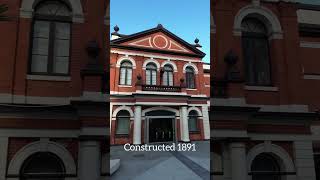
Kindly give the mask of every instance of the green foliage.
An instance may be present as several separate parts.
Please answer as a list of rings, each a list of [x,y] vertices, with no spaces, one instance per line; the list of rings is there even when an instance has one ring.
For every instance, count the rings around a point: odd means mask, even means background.
[[[3,14],[8,10],[8,6],[4,4],[0,4],[0,21],[6,20],[7,18],[7,16]]]

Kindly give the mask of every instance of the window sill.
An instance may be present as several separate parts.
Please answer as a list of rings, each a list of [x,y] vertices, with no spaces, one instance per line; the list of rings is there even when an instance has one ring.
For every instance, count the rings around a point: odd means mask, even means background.
[[[274,92],[278,91],[278,87],[270,86],[245,86],[244,88],[245,90],[256,91],[270,91]]]
[[[186,90],[195,91],[198,89],[191,89],[187,88]]]
[[[199,129],[198,131],[190,131],[189,134],[199,134],[200,133]]]
[[[118,87],[132,87],[132,85],[118,85]]]
[[[58,76],[42,75],[27,75],[26,79],[30,80],[45,81],[62,81],[66,82],[71,81],[71,77],[69,76]]]
[[[127,134],[116,134],[115,137],[118,138],[129,138],[129,135]]]

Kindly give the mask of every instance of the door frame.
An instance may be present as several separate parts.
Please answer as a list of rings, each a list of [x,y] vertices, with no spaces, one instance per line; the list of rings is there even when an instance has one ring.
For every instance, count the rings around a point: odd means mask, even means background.
[[[148,120],[153,119],[170,119],[172,120],[173,128],[174,137],[173,135],[173,141],[167,141],[170,142],[176,142],[177,140],[177,131],[176,120],[176,116],[146,116],[145,119],[145,131],[144,129],[145,137],[144,135],[145,144],[150,144],[149,139],[149,133],[150,121]],[[153,143],[161,143],[159,142],[150,142]],[[167,143],[165,142],[160,142],[163,143]]]

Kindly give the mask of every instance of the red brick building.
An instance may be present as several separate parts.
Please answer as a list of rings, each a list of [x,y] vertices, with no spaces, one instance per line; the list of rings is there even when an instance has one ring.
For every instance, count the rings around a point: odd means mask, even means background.
[[[213,179],[220,179],[245,180],[249,179],[288,180],[308,179],[312,180],[320,179],[319,142],[319,116],[317,112],[320,107],[320,62],[318,58],[320,43],[320,10],[319,6],[299,4],[289,0],[212,0],[212,17],[211,37],[213,42],[211,63],[212,67],[212,94],[210,122],[211,128],[213,168]]]
[[[6,14],[10,19],[0,22],[0,57],[1,61],[0,72],[0,179],[20,179],[39,178],[43,179],[57,177],[61,179],[80,179],[84,180],[106,178],[107,172],[107,118],[106,74],[108,53],[105,54],[106,45],[108,41],[109,21],[107,8],[108,2],[104,0],[87,1],[76,0],[3,0],[0,3],[7,4],[9,9]]]
[[[110,63],[110,115],[111,119],[110,124],[110,136],[111,144],[123,144],[128,143],[139,144],[157,142],[178,141],[187,142],[197,140],[207,140],[210,138],[209,131],[209,120],[208,113],[210,85],[209,65],[203,63],[202,59],[205,55],[200,49],[199,40],[195,40],[195,44],[190,44],[172,33],[159,24],[157,27],[130,35],[119,34],[119,26],[114,28],[115,32],[112,33]]]

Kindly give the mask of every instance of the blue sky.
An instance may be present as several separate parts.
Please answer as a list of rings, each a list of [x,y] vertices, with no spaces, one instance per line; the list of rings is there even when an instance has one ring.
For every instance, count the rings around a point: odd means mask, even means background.
[[[110,27],[112,33],[114,25],[118,25],[120,29],[119,33],[124,34],[130,34],[156,27],[160,23],[167,29],[181,38],[193,44],[196,37],[199,39],[199,44],[203,45],[202,50],[206,55],[203,62],[210,62],[210,0],[111,0],[110,13]]]

